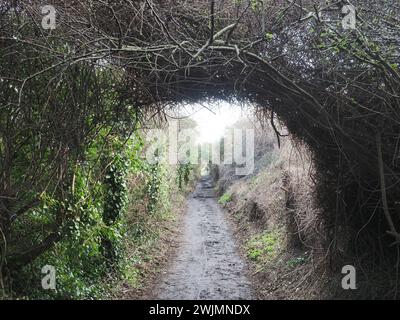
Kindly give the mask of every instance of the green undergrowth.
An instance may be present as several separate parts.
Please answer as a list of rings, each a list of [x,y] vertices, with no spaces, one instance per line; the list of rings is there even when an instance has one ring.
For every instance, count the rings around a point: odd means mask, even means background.
[[[276,230],[271,231],[264,231],[263,233],[255,235],[248,240],[246,244],[246,253],[249,259],[253,261],[258,264],[263,265],[270,261],[274,260],[278,256],[282,249],[283,245],[283,239],[280,231]]]
[[[175,184],[173,183],[179,179],[179,171],[165,165],[161,170],[157,194],[148,195],[146,200],[146,192],[154,189],[150,188],[143,190],[132,188],[126,220],[126,225],[130,226],[125,238],[126,256],[123,272],[124,276],[122,282],[128,284],[132,290],[143,289],[146,280],[149,274],[158,272],[158,260],[162,254],[166,252],[162,239],[167,236],[176,221],[180,209],[183,205],[185,200],[185,195],[190,191],[191,183],[195,180],[195,176],[193,172],[188,175],[185,183]],[[144,210],[147,202],[153,202],[148,211]]]
[[[232,199],[232,195],[228,193],[223,194],[220,198],[219,197],[218,203],[222,205],[224,205],[231,201]]]
[[[31,299],[106,299],[115,297],[122,283],[126,283],[133,288],[140,288],[146,273],[142,266],[156,257],[159,240],[165,231],[164,226],[176,218],[177,207],[181,206],[191,182],[196,179],[195,168],[188,166],[182,170],[179,166],[172,166],[167,163],[167,158],[160,155],[150,163],[143,156],[145,145],[140,135],[136,134],[127,141],[117,138],[100,138],[89,147],[85,159],[76,166],[69,193],[61,198],[45,193],[41,195],[41,205],[27,213],[24,217],[15,223],[14,233],[34,243],[42,241],[49,235],[58,213],[62,210],[69,218],[62,231],[63,237],[31,263],[9,275],[11,279],[6,298]],[[44,266],[54,266],[56,286],[54,289],[43,289],[42,284]],[[21,247],[29,244],[15,242]]]

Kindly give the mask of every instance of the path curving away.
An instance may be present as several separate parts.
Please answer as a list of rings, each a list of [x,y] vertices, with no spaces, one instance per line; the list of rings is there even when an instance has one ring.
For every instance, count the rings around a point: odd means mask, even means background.
[[[246,267],[245,263],[238,253],[232,234],[227,221],[215,198],[213,186],[210,177],[203,177],[197,186],[195,192],[188,198],[188,207],[184,217],[183,236],[177,252],[177,256],[158,285],[156,291],[159,299],[180,300],[224,299],[228,300],[235,299],[252,299],[251,283],[246,276]]]

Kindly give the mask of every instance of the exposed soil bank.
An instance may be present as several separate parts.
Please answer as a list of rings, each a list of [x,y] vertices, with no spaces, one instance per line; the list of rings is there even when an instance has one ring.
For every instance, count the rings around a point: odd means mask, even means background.
[[[253,296],[250,282],[246,276],[247,269],[245,263],[238,253],[230,228],[222,211],[216,201],[212,183],[210,177],[203,177],[197,186],[195,192],[188,198],[188,207],[184,220],[182,240],[178,249],[176,258],[156,289],[156,297],[162,299],[251,299]]]

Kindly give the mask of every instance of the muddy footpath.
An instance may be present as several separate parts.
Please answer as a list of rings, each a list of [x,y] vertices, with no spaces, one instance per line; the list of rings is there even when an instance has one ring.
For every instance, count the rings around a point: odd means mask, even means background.
[[[227,220],[224,213],[217,202],[211,177],[205,176],[200,180],[194,192],[189,196],[187,209],[184,216],[182,236],[177,249],[176,255],[155,289],[156,298],[171,300],[200,300],[211,299],[222,300],[241,299],[245,300],[253,298],[250,280],[246,276],[247,270],[245,262],[240,255]]]

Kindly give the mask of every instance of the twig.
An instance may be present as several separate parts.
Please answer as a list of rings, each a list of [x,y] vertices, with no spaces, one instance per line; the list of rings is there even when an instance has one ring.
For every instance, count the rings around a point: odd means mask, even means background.
[[[378,162],[380,181],[381,189],[381,193],[383,209],[386,219],[390,229],[390,231],[387,231],[388,234],[393,236],[397,240],[391,245],[396,245],[400,244],[400,235],[397,231],[395,227],[388,208],[385,177],[384,174],[384,167],[382,153],[382,149],[381,134],[379,131],[376,136]]]
[[[215,0],[211,0],[211,13],[210,17],[211,21],[211,27],[209,43],[211,45],[213,42],[214,38],[215,20]]]

